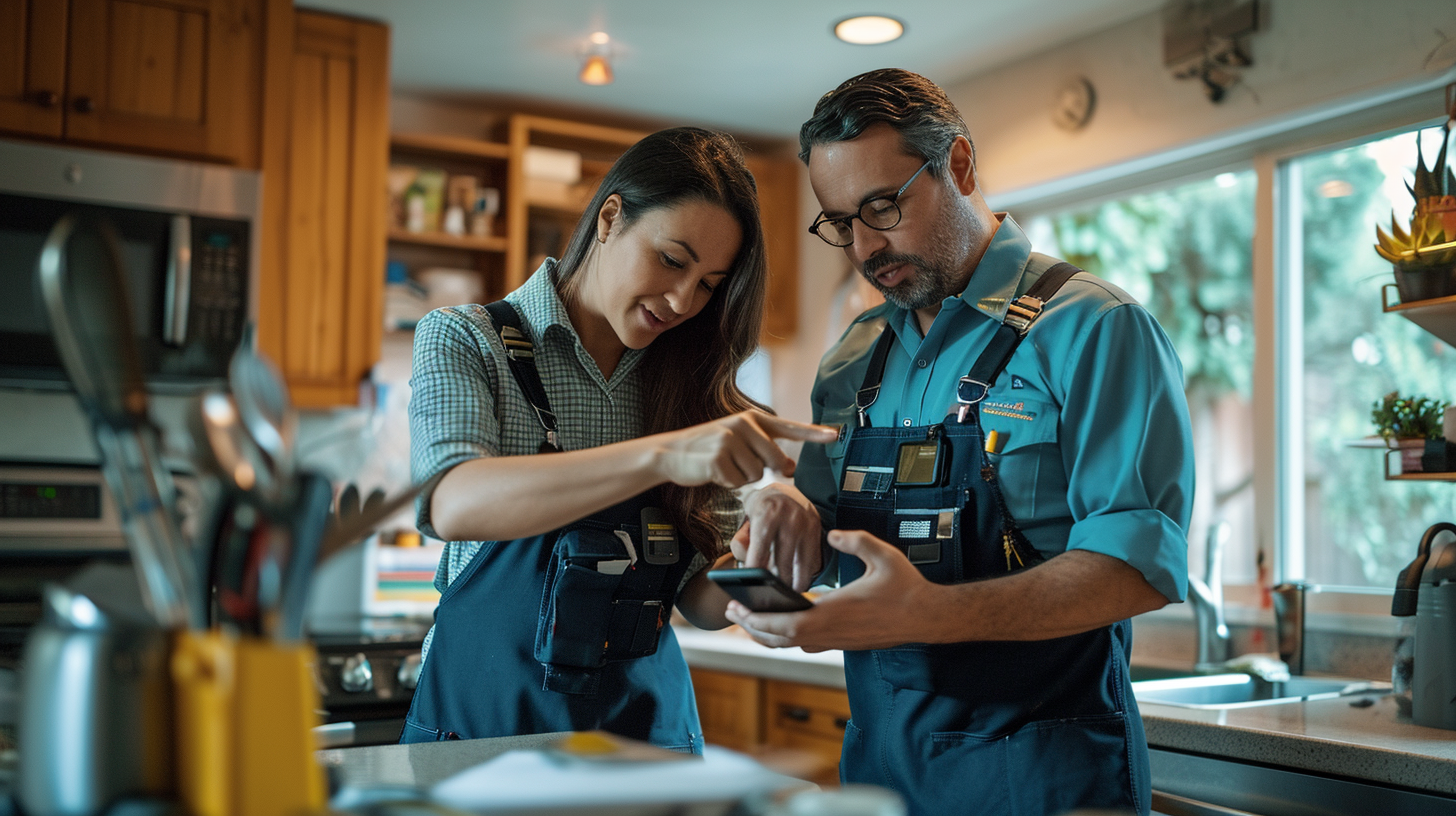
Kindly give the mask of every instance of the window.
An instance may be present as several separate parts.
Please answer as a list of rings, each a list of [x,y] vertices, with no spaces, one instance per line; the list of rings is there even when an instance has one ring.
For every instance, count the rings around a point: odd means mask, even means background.
[[[1390,390],[1456,401],[1456,350],[1403,318],[1382,312],[1381,286],[1392,281],[1390,266],[1373,251],[1375,225],[1407,222],[1413,203],[1407,188],[1415,161],[1417,128],[1308,152],[1258,153],[1251,169],[1216,171],[1104,200],[1036,207],[1017,213],[1037,250],[1066,259],[1126,289],[1152,312],[1171,338],[1183,362],[1194,434],[1198,482],[1189,544],[1190,575],[1202,576],[1207,540],[1227,529],[1222,565],[1226,584],[1254,586],[1277,580],[1306,579],[1335,592],[1389,592],[1427,526],[1456,516],[1456,484],[1385,480],[1385,452],[1373,444],[1372,405]],[[1254,255],[1254,235],[1274,235],[1273,261],[1262,267]],[[1428,167],[1440,146],[1442,133],[1434,127],[1420,131]],[[1256,330],[1255,297],[1262,291],[1278,311]],[[1275,440],[1276,456],[1255,455],[1254,437]],[[1271,223],[1256,222],[1256,193],[1260,195]],[[1258,388],[1273,390],[1273,399],[1253,399]],[[1277,520],[1260,536],[1260,516]],[[1257,412],[1254,405],[1278,405],[1278,411]],[[1255,491],[1254,484],[1279,485],[1282,489]],[[1257,605],[1257,594],[1231,593]],[[1360,603],[1347,610],[1379,607]]]
[[[1033,216],[1025,224],[1036,250],[1060,257],[1121,287],[1149,309],[1171,339],[1183,363],[1195,448],[1197,479],[1190,539],[1190,574],[1202,577],[1206,542],[1224,532],[1224,581],[1254,585],[1259,557],[1254,547],[1252,414],[1251,399],[1254,358],[1252,260],[1256,175],[1250,170],[1223,173],[1109,201]]]
[[[1451,520],[1456,484],[1384,480],[1384,451],[1353,446],[1374,434],[1370,408],[1385,393],[1420,394],[1448,401],[1456,391],[1456,350],[1403,318],[1381,312],[1381,286],[1392,280],[1390,265],[1372,250],[1376,224],[1407,223],[1414,203],[1407,188],[1417,149],[1416,130],[1290,159],[1281,173],[1289,209],[1284,214],[1288,237],[1284,247],[1287,320],[1300,326],[1299,341],[1282,350],[1283,370],[1278,387],[1290,397],[1287,427],[1298,429],[1298,439],[1280,442],[1292,483],[1302,487],[1302,496],[1284,510],[1295,517],[1284,530],[1299,543],[1287,566],[1317,584],[1392,589],[1398,572],[1411,560],[1423,531],[1436,521]],[[1429,166],[1444,136],[1437,127],[1420,133]]]

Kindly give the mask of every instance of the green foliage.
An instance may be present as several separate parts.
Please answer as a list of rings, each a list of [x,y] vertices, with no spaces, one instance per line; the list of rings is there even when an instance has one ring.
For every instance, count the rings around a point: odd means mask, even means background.
[[[1407,438],[1432,439],[1441,438],[1443,413],[1449,402],[1422,396],[1403,397],[1393,391],[1374,403],[1371,412],[1371,417],[1380,436],[1387,440]]]
[[[1125,289],[1152,313],[1174,344],[1183,363],[1190,396],[1212,399],[1231,390],[1247,398],[1252,390],[1253,329],[1252,244],[1255,176],[1248,172],[1232,175],[1233,185],[1221,185],[1210,179],[1151,192],[1052,217],[1059,256]]]

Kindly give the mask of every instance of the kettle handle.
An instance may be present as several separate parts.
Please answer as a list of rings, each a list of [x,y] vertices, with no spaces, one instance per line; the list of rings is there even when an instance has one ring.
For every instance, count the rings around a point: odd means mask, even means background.
[[[1438,522],[1426,530],[1421,539],[1415,559],[1399,573],[1392,601],[1392,615],[1402,617],[1412,616],[1416,614],[1420,579],[1429,558],[1434,537],[1442,532],[1450,532],[1456,535],[1456,524],[1448,522]]]

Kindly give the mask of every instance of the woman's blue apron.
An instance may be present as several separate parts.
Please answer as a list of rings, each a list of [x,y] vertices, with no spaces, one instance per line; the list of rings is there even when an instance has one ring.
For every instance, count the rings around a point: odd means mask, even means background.
[[[882,785],[903,794],[913,816],[957,814],[1057,814],[1077,808],[1123,808],[1146,814],[1151,807],[1146,742],[1128,683],[1131,623],[1123,621],[1088,632],[1050,640],[916,644],[843,654],[852,718],[846,729],[841,764],[841,781]],[[1018,530],[1005,506],[979,421],[979,404],[1045,300],[1077,269],[1064,264],[1047,271],[1027,295],[1017,299],[995,339],[960,384],[961,411],[932,426],[870,428],[864,412],[877,393],[893,331],[885,328],[856,401],[861,425],[849,432],[837,507],[836,528],[862,529],[899,547],[930,581],[952,584],[1002,575],[1044,560]],[[863,561],[841,554],[841,584],[864,574]]]
[[[701,753],[703,741],[687,666],[668,622],[673,601],[693,554],[651,504],[648,492],[544,535],[486,544],[444,591],[436,612],[433,639],[406,720],[401,743],[599,729],[680,751]],[[487,307],[508,351],[511,369],[547,432],[542,451],[556,450],[556,427],[517,313],[500,301]]]

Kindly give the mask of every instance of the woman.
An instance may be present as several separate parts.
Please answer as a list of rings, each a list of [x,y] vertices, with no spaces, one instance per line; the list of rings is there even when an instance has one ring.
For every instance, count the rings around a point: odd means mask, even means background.
[[[830,441],[834,430],[782,420],[760,411],[733,383],[737,369],[756,347],[765,290],[765,258],[754,183],[731,139],[699,128],[677,128],[650,135],[621,155],[598,188],[560,262],[550,260],[502,303],[437,310],[417,327],[410,410],[413,468],[417,480],[445,473],[419,507],[419,528],[449,542],[437,578],[442,597],[402,742],[600,728],[677,750],[701,752],[702,739],[686,666],[666,620],[674,603],[696,625],[719,629],[728,597],[706,580],[703,567],[731,561],[723,543],[737,524],[738,507],[728,490],[758,479],[766,467],[789,473],[794,465],[772,438]]]

